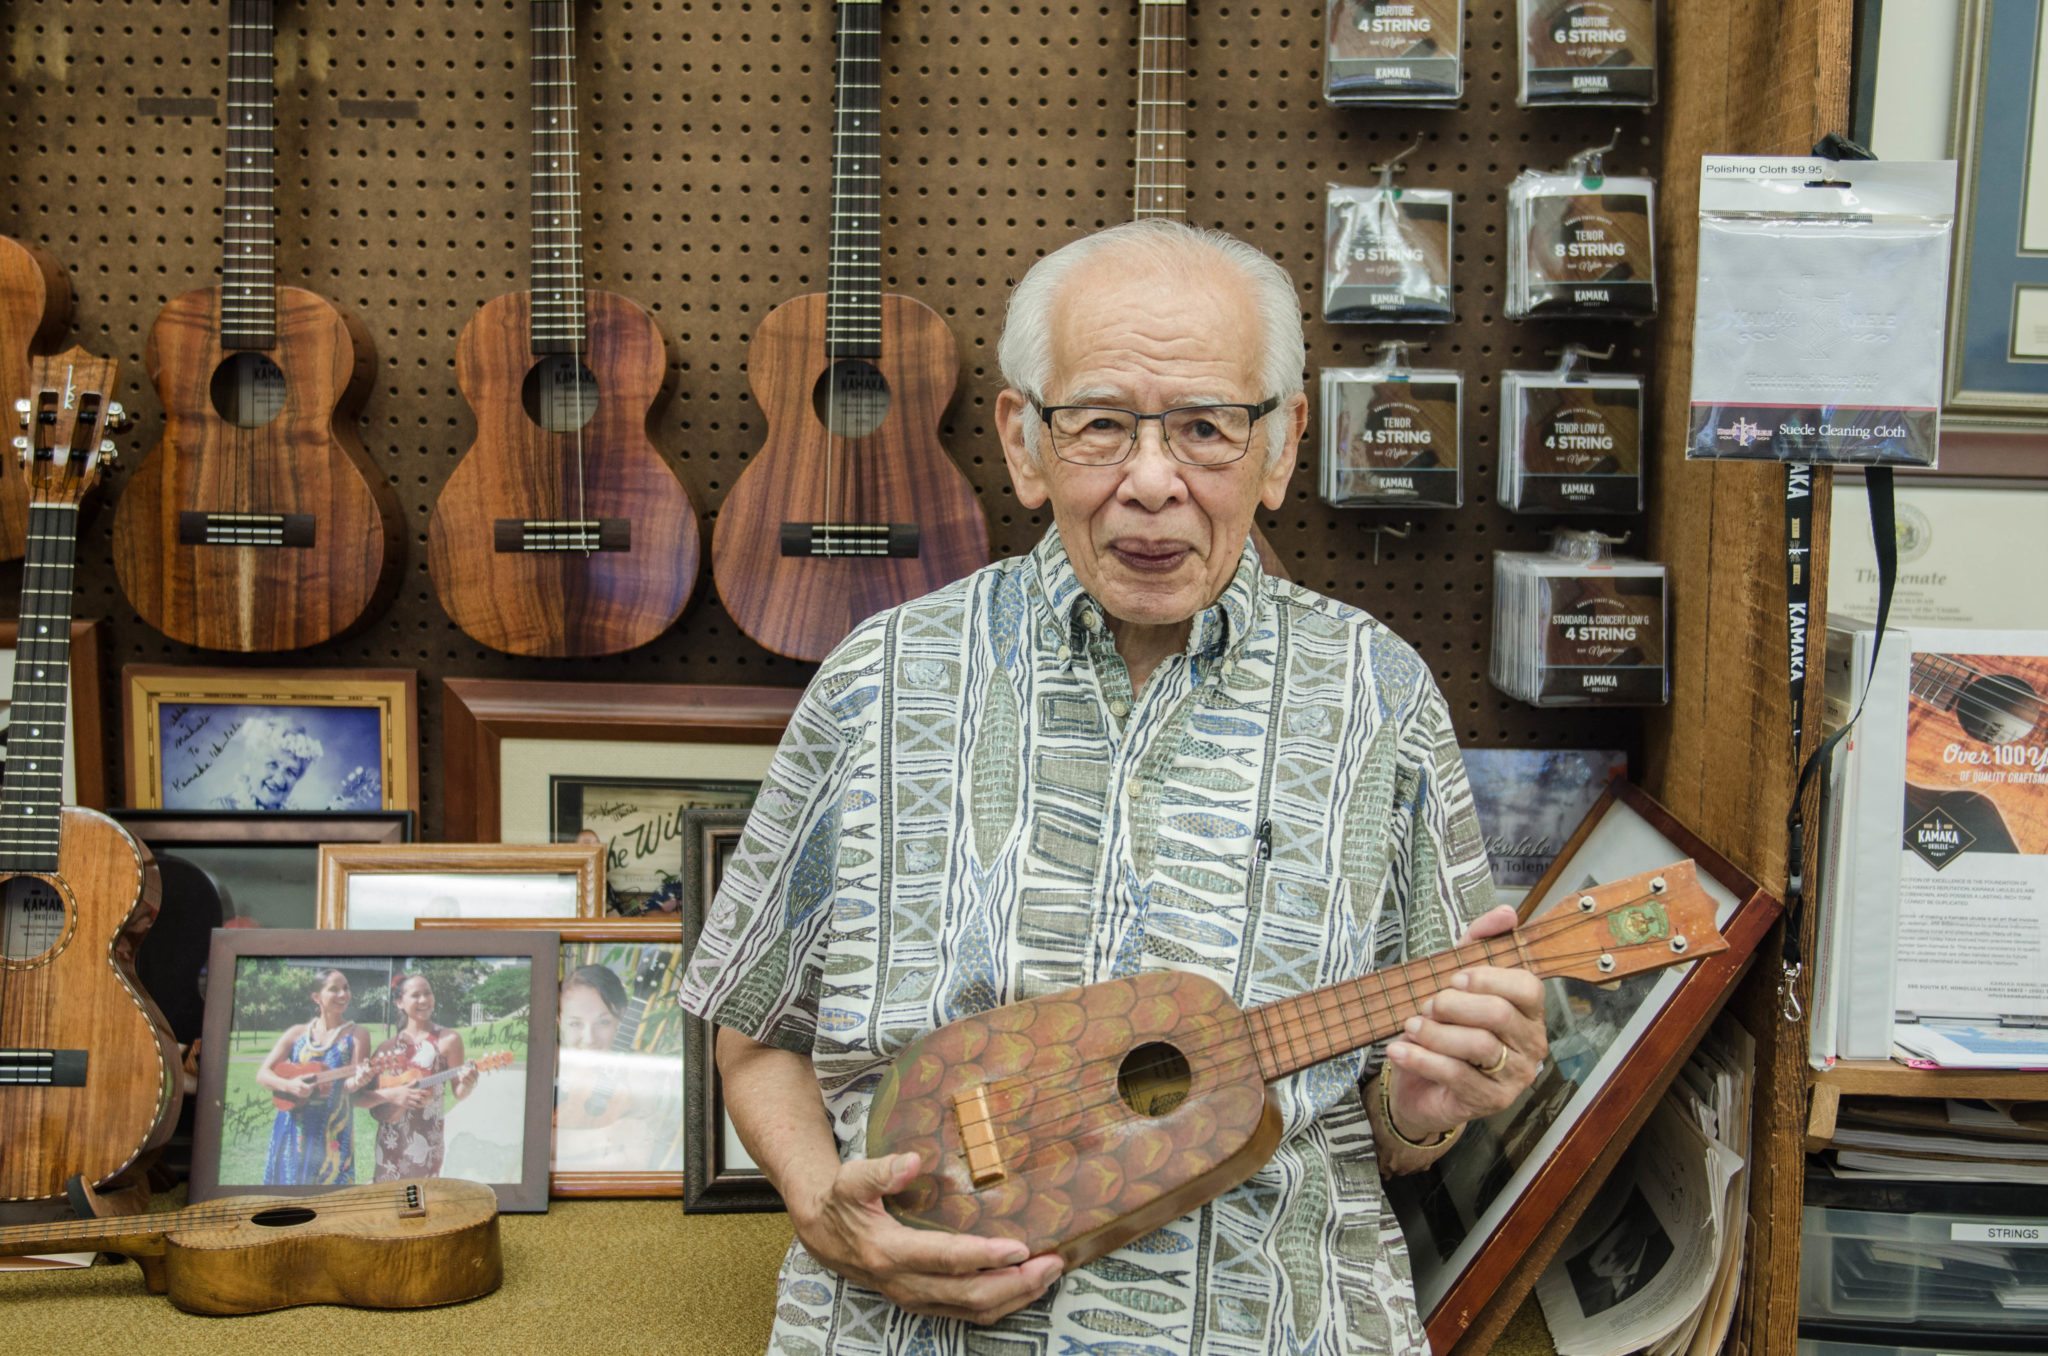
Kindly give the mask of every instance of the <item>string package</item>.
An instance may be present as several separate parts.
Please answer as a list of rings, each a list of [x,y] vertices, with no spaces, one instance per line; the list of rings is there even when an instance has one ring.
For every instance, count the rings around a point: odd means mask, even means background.
[[[1523,106],[1568,105],[1614,105],[1647,106],[1655,102],[1657,91],[1657,7],[1653,0],[1518,0],[1521,35],[1518,103]]]
[[[1328,6],[1324,96],[1332,104],[1381,104],[1455,105],[1462,93],[1463,5],[1460,0],[1331,0]]]
[[[1668,582],[1665,564],[1612,555],[1609,538],[1594,531],[1561,530],[1547,552],[1496,552],[1494,576],[1495,604],[1490,679],[1500,691],[1535,706],[1660,705],[1669,700],[1669,678],[1666,651]]]
[[[1834,161],[1810,158],[1707,156],[1703,162],[1687,457],[1930,467],[1936,464],[1956,175],[1954,162]]]
[[[1603,161],[1611,145],[1575,154],[1565,172],[1523,171],[1509,186],[1506,315],[1514,319],[1566,317],[1644,319],[1656,314],[1653,244],[1655,185],[1648,176],[1606,176]]]
[[[1331,506],[1354,508],[1397,507],[1458,508],[1462,503],[1460,439],[1463,382],[1461,373],[1447,370],[1415,370],[1405,366],[1406,343],[1389,342],[1371,367],[1325,369],[1320,373],[1323,444],[1320,472],[1320,496]]]
[[[1392,180],[1403,153],[1382,167],[1379,184],[1368,188],[1326,184],[1327,223],[1322,315],[1331,322],[1449,323],[1453,320],[1451,259],[1453,191],[1444,189],[1398,187]]]
[[[1551,371],[1506,370],[1501,377],[1501,419],[1496,494],[1501,507],[1520,513],[1640,513],[1644,496],[1641,451],[1645,385],[1638,374],[1593,371],[1586,361],[1594,354],[1572,345]]]

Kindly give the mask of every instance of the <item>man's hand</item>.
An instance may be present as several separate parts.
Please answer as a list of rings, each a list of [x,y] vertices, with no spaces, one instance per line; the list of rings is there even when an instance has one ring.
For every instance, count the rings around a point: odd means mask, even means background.
[[[875,1160],[858,1160],[841,1164],[835,1176],[810,1199],[789,1201],[793,1224],[807,1251],[824,1265],[860,1285],[878,1291],[900,1307],[915,1313],[961,1319],[974,1324],[989,1324],[1038,1298],[1062,1272],[1059,1257],[1050,1254],[1028,1259],[1024,1245],[1003,1239],[908,1228],[887,1213],[880,1199],[907,1186],[919,1169],[915,1153]]]
[[[1411,1140],[1426,1141],[1471,1120],[1499,1112],[1532,1083],[1547,1053],[1542,982],[1525,970],[1480,966],[1460,971],[1422,1005],[1423,1016],[1409,1018],[1403,1035],[1387,1046],[1389,1096],[1396,1129]],[[1506,934],[1516,925],[1515,910],[1501,905],[1474,921],[1460,943]]]

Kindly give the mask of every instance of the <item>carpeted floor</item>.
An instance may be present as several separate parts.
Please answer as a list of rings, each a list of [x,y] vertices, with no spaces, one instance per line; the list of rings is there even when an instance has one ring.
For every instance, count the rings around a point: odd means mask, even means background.
[[[762,1356],[775,1302],[775,1272],[792,1234],[784,1215],[685,1215],[676,1201],[556,1201],[547,1215],[505,1215],[500,1226],[506,1277],[499,1292],[471,1303],[427,1311],[383,1312],[317,1307],[227,1319],[190,1316],[145,1291],[133,1264],[60,1272],[0,1273],[0,1352],[8,1356],[96,1356],[104,1352],[147,1356],[266,1356],[270,1353],[331,1356],[524,1356],[528,1351],[623,1356],[651,1350],[678,1356]],[[1551,1356],[1554,1349],[1532,1300],[1495,1346],[1496,1356]]]

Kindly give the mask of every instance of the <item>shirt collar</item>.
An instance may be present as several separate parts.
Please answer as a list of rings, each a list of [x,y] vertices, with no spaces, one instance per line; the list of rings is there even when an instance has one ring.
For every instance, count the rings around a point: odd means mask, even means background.
[[[1081,586],[1056,525],[1049,528],[1032,554],[1045,600],[1053,615],[1054,625],[1043,633],[1049,649],[1065,644],[1077,653],[1084,649],[1090,636],[1107,618],[1100,604]],[[1219,599],[1194,617],[1185,653],[1196,659],[1215,658],[1244,641],[1251,633],[1262,570],[1257,552],[1247,537],[1236,570]],[[1086,621],[1093,614],[1098,626],[1089,628]]]

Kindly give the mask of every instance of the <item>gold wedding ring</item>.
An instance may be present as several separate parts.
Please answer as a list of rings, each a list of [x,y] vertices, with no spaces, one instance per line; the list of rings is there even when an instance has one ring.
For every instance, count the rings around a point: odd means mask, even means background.
[[[1483,1075],[1491,1077],[1500,1074],[1504,1069],[1508,1061],[1510,1051],[1508,1045],[1503,1041],[1500,1053],[1492,1063],[1486,1066],[1474,1066]]]

